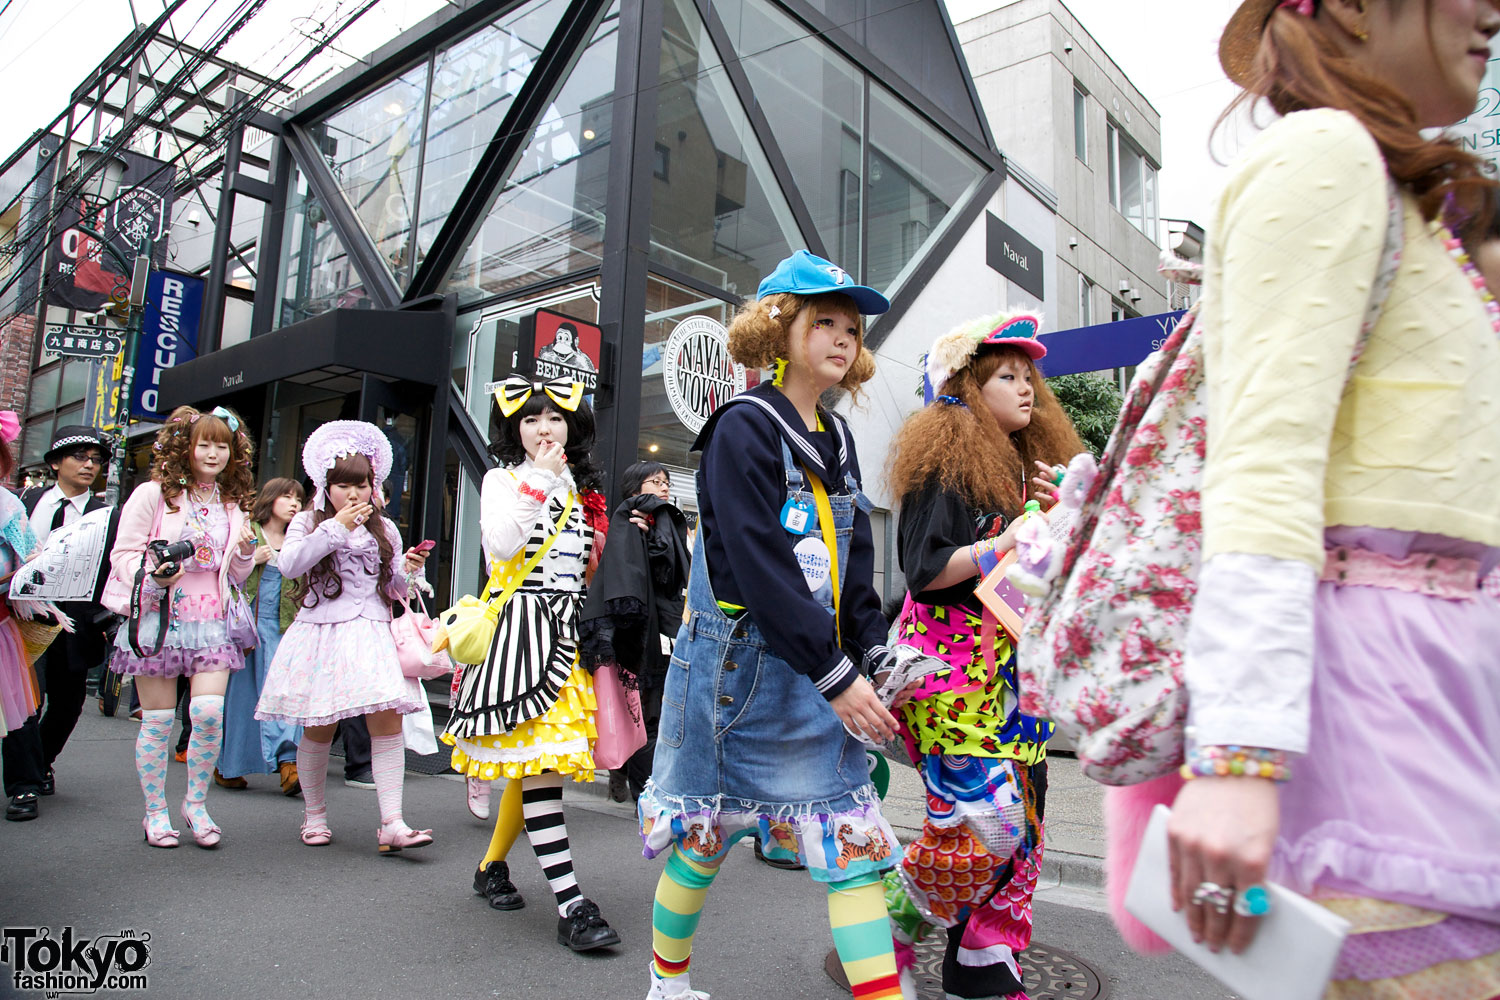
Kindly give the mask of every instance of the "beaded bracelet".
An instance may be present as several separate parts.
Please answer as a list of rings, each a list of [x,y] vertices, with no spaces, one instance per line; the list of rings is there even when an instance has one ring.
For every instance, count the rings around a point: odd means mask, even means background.
[[[527,483],[521,482],[518,488],[519,493],[530,498],[535,500],[540,503],[546,503],[548,493]]]
[[[1190,750],[1180,772],[1185,781],[1202,776],[1244,776],[1264,778],[1280,783],[1290,779],[1290,772],[1285,751],[1251,747],[1210,745],[1194,747]]]

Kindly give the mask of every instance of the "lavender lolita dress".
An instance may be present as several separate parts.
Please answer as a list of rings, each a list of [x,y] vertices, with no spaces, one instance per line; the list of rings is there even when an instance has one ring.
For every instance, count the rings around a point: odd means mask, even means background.
[[[306,575],[330,553],[343,588],[336,598],[321,597],[314,606],[299,605],[296,618],[283,637],[269,668],[256,712],[256,719],[274,719],[307,726],[324,725],[388,709],[407,714],[422,710],[422,702],[409,694],[390,629],[391,615],[390,600],[406,595],[407,581],[403,568],[404,551],[396,527],[383,516],[350,531],[330,517],[313,529],[314,511],[300,513],[289,525],[279,559],[280,572],[288,579]],[[392,549],[389,590],[385,595],[378,592],[380,553],[372,528],[385,531]]]

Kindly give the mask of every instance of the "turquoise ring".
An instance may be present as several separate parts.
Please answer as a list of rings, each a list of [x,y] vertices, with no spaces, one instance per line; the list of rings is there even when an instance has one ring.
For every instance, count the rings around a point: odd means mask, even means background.
[[[1240,892],[1233,906],[1234,913],[1243,917],[1263,917],[1271,911],[1271,902],[1269,894],[1265,887],[1261,885],[1253,885]]]

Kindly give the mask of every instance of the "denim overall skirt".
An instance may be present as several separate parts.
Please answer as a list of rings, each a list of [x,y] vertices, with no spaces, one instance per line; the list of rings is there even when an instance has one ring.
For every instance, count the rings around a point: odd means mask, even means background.
[[[697,544],[686,596],[686,619],[679,632],[666,677],[652,775],[637,805],[647,858],[677,846],[697,861],[719,859],[738,838],[758,833],[766,857],[801,861],[816,881],[836,882],[892,868],[900,848],[880,809],[879,797],[870,781],[865,746],[852,737],[809,677],[795,672],[769,644],[748,612],[729,619],[717,605],[705,560],[706,545]],[[869,510],[869,502],[848,474],[845,493],[830,495],[842,587],[857,506]],[[786,533],[806,571],[822,551],[824,581],[814,593],[832,618],[834,611],[821,529],[814,516],[805,535]],[[812,500],[803,472],[782,442],[788,496]]]

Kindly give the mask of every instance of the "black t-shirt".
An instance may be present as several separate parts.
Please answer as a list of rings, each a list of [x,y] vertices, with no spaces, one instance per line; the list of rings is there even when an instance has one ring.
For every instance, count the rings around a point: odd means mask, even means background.
[[[949,587],[935,590],[926,589],[945,569],[955,550],[971,545],[981,538],[1000,533],[1009,521],[1001,514],[976,510],[959,495],[933,484],[908,494],[902,499],[898,530],[898,560],[913,599],[922,604],[948,606],[962,605],[980,614],[981,605],[974,593],[979,580],[977,575]]]

